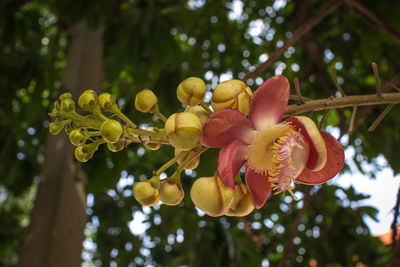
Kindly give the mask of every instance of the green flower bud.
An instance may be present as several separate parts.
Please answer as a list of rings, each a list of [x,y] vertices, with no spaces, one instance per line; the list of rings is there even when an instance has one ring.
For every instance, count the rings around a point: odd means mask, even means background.
[[[63,129],[64,125],[63,123],[55,122],[51,122],[49,125],[49,131],[52,135],[56,135]]]
[[[69,137],[70,141],[73,145],[78,146],[85,144],[85,143],[87,140],[87,136],[84,128],[78,128],[80,129],[75,129],[70,132]]]
[[[63,99],[61,102],[61,110],[64,112],[74,112],[75,110],[75,104],[74,100],[70,99],[66,98],[68,99]]]
[[[199,144],[202,132],[202,126],[199,118],[195,115],[191,113],[184,112],[182,113],[176,113],[170,116],[166,122],[165,125],[166,134],[172,146],[176,148],[189,150]]]
[[[106,142],[108,142],[113,143],[118,141],[123,133],[123,129],[121,125],[118,121],[111,119],[109,119],[104,121],[101,125],[100,129],[101,135]]]
[[[215,89],[213,95],[211,104],[215,112],[216,111],[228,108],[237,110],[247,116],[250,111],[250,105],[252,96],[252,92],[250,88],[243,82],[239,80],[229,80],[219,84]]]
[[[224,214],[228,211],[233,200],[234,191],[230,188],[224,186],[224,185],[219,177],[203,177],[197,179],[193,184],[190,192],[191,198],[194,204],[201,210],[210,216],[216,217],[220,216]]]
[[[151,112],[152,110],[158,102],[158,98],[157,97],[152,91],[148,89],[144,89],[137,94],[135,100],[135,107],[137,110],[142,112],[145,113]]]
[[[66,124],[64,129],[66,134],[69,136],[69,135],[74,128],[73,123],[70,123]]]
[[[192,106],[194,107],[190,107],[186,108],[185,112],[188,112],[194,114],[199,118],[202,125],[204,125],[208,118],[210,114],[202,107],[200,106]]]
[[[188,170],[192,170],[196,168],[199,164],[200,158],[200,156],[198,156],[192,159],[192,160],[184,166],[184,169]],[[177,164],[182,164],[184,161],[190,157],[191,158],[196,153],[193,151],[191,151],[177,161],[179,163]],[[174,153],[175,156],[187,150],[175,148]]]
[[[115,103],[115,99],[111,94],[107,93],[103,93],[99,95],[98,100],[99,100],[99,104],[102,110],[106,111],[110,111],[112,107]]]
[[[145,146],[145,147],[150,150],[158,150],[161,146],[161,144],[159,143],[148,143],[143,145]],[[145,129],[148,131],[155,132],[156,127],[149,127]]]
[[[64,93],[59,96],[60,101],[62,101],[66,99],[72,99],[72,97],[71,93]]]
[[[98,99],[97,94],[92,90],[85,90],[80,96],[78,100],[78,104],[82,109],[87,111],[93,109],[97,103]]]
[[[141,205],[148,206],[153,206],[157,204],[159,202],[160,198],[159,189],[154,187],[151,183],[151,182],[147,180],[145,181],[141,181],[134,184],[133,189],[133,193],[134,197]]]
[[[110,151],[115,152],[117,152],[123,150],[125,147],[125,140],[122,139],[114,143],[107,143],[107,147]]]
[[[177,88],[177,97],[180,102],[186,105],[191,106],[195,106],[201,104],[205,98],[206,88],[204,81],[199,78],[195,77],[189,77],[180,83]]]
[[[253,211],[255,207],[254,204],[253,199],[250,193],[247,188],[244,184],[240,183],[235,185],[235,189],[232,203],[229,210],[228,210],[226,214],[227,216],[231,216],[242,217],[247,215]]]
[[[93,144],[87,144],[83,145],[76,147],[75,152],[75,157],[78,161],[82,162],[86,162],[93,157],[94,153],[97,148],[97,145],[95,150],[94,148],[93,150]]]
[[[166,179],[163,179],[165,180],[160,181],[160,200],[165,204],[170,206],[174,206],[179,204],[182,200],[184,197],[184,192],[182,189],[182,187],[177,184],[171,182]]]

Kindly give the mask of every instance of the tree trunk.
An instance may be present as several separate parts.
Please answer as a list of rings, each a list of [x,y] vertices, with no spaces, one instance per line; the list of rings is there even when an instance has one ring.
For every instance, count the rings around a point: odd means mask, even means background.
[[[81,257],[82,243],[84,239],[84,230],[86,223],[86,199],[84,191],[84,179],[77,179],[77,170],[73,155],[74,149],[67,139],[64,133],[56,136],[49,135],[46,142],[45,161],[40,177],[40,183],[31,216],[29,225],[26,232],[20,253],[19,267],[72,267],[81,265]],[[86,22],[80,22],[71,29],[71,41],[67,56],[67,65],[63,75],[61,88],[65,88],[76,97],[86,89],[100,90],[101,86],[102,66],[102,34],[103,30],[101,26],[93,30],[88,29]]]

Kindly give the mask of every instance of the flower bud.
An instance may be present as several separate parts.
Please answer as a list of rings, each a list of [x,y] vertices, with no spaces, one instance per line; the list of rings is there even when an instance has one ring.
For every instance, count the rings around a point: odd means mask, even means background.
[[[103,122],[100,127],[101,135],[105,141],[112,143],[117,142],[123,133],[123,129],[121,125],[118,121],[112,119],[108,119]]]
[[[110,151],[115,152],[117,152],[123,150],[125,147],[125,140],[122,139],[114,143],[107,143],[107,147]]]
[[[210,216],[216,217],[224,214],[228,211],[231,204],[233,200],[233,196],[234,192],[231,188],[225,187],[220,178],[218,177],[203,177],[196,180],[193,184],[190,192],[191,198],[194,204],[201,210]]]
[[[182,113],[176,113],[170,116],[166,122],[165,125],[166,134],[172,146],[176,148],[185,149],[190,149],[196,146],[199,142],[201,137],[202,131],[202,126],[199,118],[195,115],[191,113],[184,112]]]
[[[182,189],[182,187],[177,184],[171,182],[166,179],[163,179],[165,180],[160,181],[160,200],[165,204],[170,206],[174,206],[179,204],[182,200],[184,197],[184,192]]]
[[[95,151],[96,150],[92,148],[93,144],[87,144],[83,145],[76,147],[75,152],[74,154],[76,159],[81,162],[86,162],[93,157],[93,155]],[[97,149],[97,146],[96,147]]]
[[[191,170],[195,169],[199,165],[200,157],[201,156],[198,156],[192,159],[192,160],[184,166],[184,169]],[[196,153],[193,151],[191,151],[177,161],[179,163],[177,164],[182,164],[186,159],[190,157],[191,158]],[[175,148],[174,153],[175,156],[183,152],[183,153],[187,150],[181,149],[179,149]]]
[[[185,112],[188,112],[194,114],[199,118],[202,125],[204,125],[208,118],[210,114],[202,107],[200,106],[194,106],[186,108]]]
[[[92,90],[85,90],[80,96],[78,100],[78,104],[82,109],[87,111],[92,109],[97,104],[98,98],[96,93]]]
[[[180,83],[177,88],[177,97],[180,102],[186,105],[190,106],[194,106],[198,105],[203,102],[204,98],[205,98],[206,88],[204,81],[199,78],[195,77],[189,77]]]
[[[145,147],[150,150],[158,150],[161,146],[161,144],[159,143],[148,143],[143,145],[145,146]],[[153,127],[149,127],[145,129],[148,131],[155,132],[155,128]]]
[[[61,101],[61,110],[64,112],[74,112],[75,110],[75,102],[71,99],[65,99]]]
[[[247,116],[250,111],[250,105],[252,96],[252,92],[250,88],[243,82],[239,80],[229,80],[219,84],[215,89],[213,95],[211,103],[214,110],[215,111],[228,108],[237,110]]]
[[[78,146],[85,144],[85,143],[87,139],[87,135],[85,133],[85,129],[83,128],[78,128],[80,129],[75,129],[70,132],[69,137],[70,141],[73,145]]]
[[[106,111],[110,111],[112,107],[115,103],[115,99],[111,94],[107,93],[103,93],[99,95],[98,100],[99,100],[99,104],[102,110]]]
[[[134,184],[133,189],[133,193],[134,197],[141,205],[148,206],[153,206],[157,204],[159,202],[160,198],[159,190],[152,185],[150,181],[146,180],[147,181],[141,181]]]
[[[158,98],[157,97],[152,91],[148,89],[144,89],[137,94],[135,100],[135,107],[137,110],[142,112],[145,113],[151,112],[152,110],[158,102]]]
[[[240,183],[235,185],[235,190],[233,198],[233,201],[230,207],[230,208],[226,214],[227,216],[231,216],[242,217],[247,215],[253,211],[255,207],[254,204],[252,197],[247,188],[244,184]]]
[[[64,125],[63,123],[55,122],[51,122],[49,125],[49,131],[52,135],[56,135],[63,129]]]
[[[66,99],[72,99],[72,97],[71,93],[64,93],[59,96],[60,101],[62,101]]]

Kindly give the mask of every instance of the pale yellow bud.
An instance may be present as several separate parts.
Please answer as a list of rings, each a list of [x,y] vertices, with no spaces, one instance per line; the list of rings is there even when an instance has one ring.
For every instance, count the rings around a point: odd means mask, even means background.
[[[199,118],[202,125],[204,125],[208,118],[210,114],[202,107],[200,106],[192,106],[194,107],[190,107],[186,108],[185,112],[188,112],[194,114]]]
[[[110,111],[112,107],[115,103],[115,99],[111,94],[107,93],[103,93],[99,95],[98,100],[99,100],[99,104],[102,110],[106,111]]]
[[[97,104],[98,100],[97,94],[92,90],[85,90],[80,96],[78,100],[78,105],[84,110],[92,110],[95,106]]]
[[[115,152],[117,152],[123,150],[125,147],[125,140],[123,139],[120,140],[114,143],[107,143],[107,147],[110,151]]]
[[[240,183],[235,185],[235,190],[233,198],[233,201],[230,207],[230,208],[226,214],[227,216],[231,216],[242,217],[247,215],[253,211],[255,207],[254,204],[252,197],[247,188],[244,184]]]
[[[147,180],[145,181],[141,181],[134,184],[133,189],[133,194],[135,198],[141,205],[148,206],[153,206],[157,204],[159,202],[160,198],[159,189],[154,187],[151,183],[151,182]]]
[[[158,98],[157,97],[152,91],[148,89],[144,89],[137,94],[135,100],[135,107],[137,110],[142,112],[145,113],[151,112],[152,110],[158,102]]]
[[[186,105],[193,106],[198,105],[203,102],[204,98],[205,98],[206,88],[204,81],[199,78],[195,77],[189,77],[180,83],[177,88],[177,97],[180,102]]]
[[[228,211],[231,204],[233,200],[234,191],[230,188],[224,186],[224,185],[219,177],[203,177],[196,180],[193,184],[190,192],[191,198],[193,202],[197,207],[208,215],[215,217],[220,216],[224,214]]]
[[[194,158],[184,166],[184,169],[188,170],[192,170],[196,168],[199,164],[200,158],[200,156],[198,156]],[[190,157],[191,159],[196,152],[192,151],[191,151],[177,161],[179,163],[177,164],[182,164],[185,160],[189,158]],[[175,148],[174,153],[175,157],[176,156],[181,153],[185,153],[187,150]]]
[[[213,95],[211,103],[214,110],[215,111],[228,108],[237,110],[247,116],[250,111],[250,105],[252,96],[252,92],[250,88],[243,82],[239,80],[229,80],[219,84],[215,89]]]
[[[123,133],[123,129],[121,125],[118,121],[110,119],[109,119],[103,122],[100,127],[101,135],[106,142],[108,142],[112,143],[117,142]]]
[[[147,143],[149,144],[144,144],[145,147],[150,150],[158,150],[161,146],[161,144],[159,143]],[[157,128],[153,127],[149,127],[145,129],[148,131],[155,132],[155,129]]]
[[[165,125],[166,134],[172,146],[176,148],[185,149],[190,149],[198,145],[201,137],[202,131],[202,126],[199,118],[195,115],[191,113],[184,112],[182,113],[176,113],[170,116],[166,122]]]
[[[163,179],[165,180],[160,181],[160,200],[165,204],[170,206],[174,206],[179,204],[182,200],[184,197],[184,192],[182,189],[182,187],[177,184],[167,181],[169,180]]]

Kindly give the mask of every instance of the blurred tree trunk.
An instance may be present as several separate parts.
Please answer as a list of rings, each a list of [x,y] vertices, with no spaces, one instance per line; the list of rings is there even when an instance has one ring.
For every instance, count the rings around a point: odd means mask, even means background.
[[[55,136],[49,135],[46,142],[45,161],[40,177],[40,183],[30,220],[30,224],[27,229],[20,253],[19,267],[60,267],[65,266],[72,267],[81,265],[81,257],[82,243],[84,239],[84,230],[86,223],[86,197],[84,191],[84,175],[78,175],[79,171],[73,157],[74,148],[66,139],[65,133]],[[67,65],[63,75],[61,88],[72,92],[75,98],[86,89],[92,89],[98,91],[101,87],[102,65],[102,34],[103,30],[101,26],[93,30],[89,29],[84,21],[72,26],[71,33],[71,40],[67,56]]]

